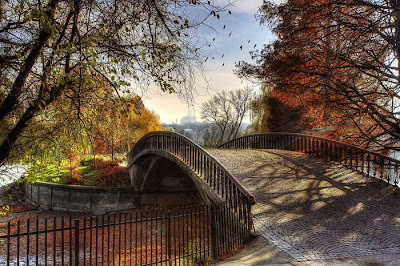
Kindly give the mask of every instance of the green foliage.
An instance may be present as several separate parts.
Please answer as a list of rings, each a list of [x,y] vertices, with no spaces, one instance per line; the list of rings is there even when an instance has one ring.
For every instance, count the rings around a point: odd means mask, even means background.
[[[251,102],[251,118],[252,122],[251,126],[252,132],[257,133],[269,133],[269,127],[268,122],[271,115],[270,105],[268,103],[270,90],[267,84],[263,83],[261,86],[261,91],[260,95],[256,96]]]
[[[107,116],[114,121],[118,118],[120,103],[111,103],[122,94],[129,94],[138,88],[146,89],[152,84],[158,85],[161,91],[175,92],[179,86],[191,87],[194,81],[193,69],[197,67],[201,70],[202,54],[199,50],[203,39],[195,35],[199,27],[213,17],[220,18],[220,14],[229,12],[226,7],[204,1],[156,1],[138,0],[116,1],[17,1],[0,1],[0,17],[3,21],[0,57],[0,164],[13,156],[20,156],[22,147],[28,146],[28,154],[32,155],[45,153],[45,157],[49,155],[45,149],[54,147],[59,152],[56,158],[59,162],[69,152],[94,153],[95,138],[99,139],[113,153],[116,146],[128,147],[144,132],[157,128],[157,118],[145,109],[145,118],[151,118],[153,124],[144,126],[137,118],[128,117],[126,130],[134,131],[139,126],[142,132],[131,134],[123,141],[117,139],[123,135],[120,124],[113,128],[100,127],[96,122],[100,116],[108,126]],[[98,107],[95,96],[105,102]],[[90,93],[92,97],[83,99],[82,95]],[[87,111],[89,105],[94,109]]]
[[[65,168],[59,169],[54,165],[44,165],[38,160],[32,160],[29,169],[25,172],[24,177],[24,179],[28,182],[32,183],[37,182],[51,182],[65,184],[67,180],[68,173],[68,169]]]
[[[93,158],[82,158],[80,161],[80,165],[83,166],[88,166],[94,163],[95,159]]]
[[[163,127],[162,130],[164,131],[175,132],[175,129],[171,126],[166,126],[168,127]]]
[[[58,169],[55,165],[47,165],[38,160],[34,159],[31,160],[29,169],[24,173],[24,180],[31,183],[38,182],[50,182],[62,184],[71,184],[106,187],[122,187],[130,185],[130,180],[125,167],[119,166],[118,162],[109,160],[104,156],[99,156],[96,160],[96,164],[94,163],[94,159],[84,158],[80,160],[81,166],[74,167],[74,170],[78,178],[74,180],[70,178],[70,166],[68,160],[62,160],[62,168]]]

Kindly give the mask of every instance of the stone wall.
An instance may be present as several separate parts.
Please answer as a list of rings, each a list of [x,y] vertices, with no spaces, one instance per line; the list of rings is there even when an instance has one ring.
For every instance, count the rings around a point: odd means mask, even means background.
[[[63,211],[92,212],[96,214],[100,214],[113,211],[118,211],[136,208],[138,205],[143,206],[178,206],[194,204],[199,202],[200,198],[197,191],[191,189],[185,191],[181,189],[177,191],[154,191],[141,194],[139,199],[139,195],[135,193],[132,187],[122,188],[103,188],[90,186],[68,185],[64,185],[60,184],[43,182],[30,183],[24,182],[25,202],[41,209]]]
[[[132,188],[102,188],[89,186],[67,185],[43,182],[29,183],[24,183],[25,198],[26,202],[32,205],[45,209],[68,211],[86,211],[100,213],[130,209],[135,207],[135,201],[137,197]]]

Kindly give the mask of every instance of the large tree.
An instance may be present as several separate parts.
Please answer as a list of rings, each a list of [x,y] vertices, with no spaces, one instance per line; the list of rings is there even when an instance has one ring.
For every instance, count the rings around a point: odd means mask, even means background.
[[[261,8],[261,22],[270,24],[278,39],[255,55],[257,65],[242,63],[239,71],[241,75],[259,78],[273,86],[272,95],[277,97],[285,104],[306,110],[304,117],[312,126],[335,126],[338,135],[346,134],[351,137],[356,137],[363,141],[378,144],[385,148],[395,148],[400,138],[400,121],[397,114],[399,105],[399,79],[400,23],[399,19],[400,2],[392,0],[326,0],[320,1],[291,0],[279,5],[268,2]]]
[[[210,99],[202,104],[201,113],[203,119],[216,125],[219,130],[219,139],[216,144],[222,144],[222,140],[230,140],[237,137],[238,135],[244,118],[247,114],[250,108],[251,98],[251,89],[248,88],[231,91],[223,91],[219,92]]]
[[[113,0],[109,1],[65,0],[6,0],[0,2],[0,164],[4,163],[12,151],[21,135],[36,116],[68,90],[76,91],[76,106],[79,107],[80,90],[91,85],[92,78],[100,76],[113,86],[117,94],[124,92],[131,82],[136,82],[136,86],[147,86],[152,82],[156,84],[164,91],[174,92],[179,88],[186,88],[192,76],[192,67],[199,64],[200,52],[196,46],[202,44],[196,37],[196,29],[210,17],[219,17],[219,13],[226,11],[224,7],[213,6],[210,1],[162,0]]]

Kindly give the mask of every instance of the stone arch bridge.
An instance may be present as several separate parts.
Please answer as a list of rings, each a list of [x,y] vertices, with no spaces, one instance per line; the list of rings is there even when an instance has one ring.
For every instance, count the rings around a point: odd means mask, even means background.
[[[171,192],[174,188],[182,191],[197,192],[200,198],[205,202],[243,201],[252,206],[253,223],[257,233],[296,261],[331,259],[361,258],[384,261],[389,257],[400,259],[400,198],[398,192],[400,177],[400,161],[362,148],[322,138],[300,134],[276,133],[245,136],[226,143],[217,149],[209,149],[205,150],[182,135],[169,132],[152,132],[142,138],[128,155],[129,169],[133,187],[139,194],[155,188]]]

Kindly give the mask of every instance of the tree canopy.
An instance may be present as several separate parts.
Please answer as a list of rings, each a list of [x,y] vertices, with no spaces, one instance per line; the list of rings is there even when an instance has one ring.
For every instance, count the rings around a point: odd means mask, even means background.
[[[208,18],[219,17],[220,12],[229,12],[223,7],[216,6],[207,1],[165,0],[160,1],[146,0],[87,1],[79,0],[5,0],[0,3],[0,165],[7,159],[25,130],[32,124],[33,119],[49,106],[62,96],[69,98],[74,101],[74,109],[81,106],[81,91],[86,88],[95,90],[99,85],[95,83],[100,79],[112,87],[117,95],[129,92],[131,88],[146,87],[152,83],[158,85],[161,90],[171,92],[178,91],[182,88],[188,88],[193,77],[193,67],[199,65],[201,54],[199,47],[201,43],[195,32]]]
[[[213,132],[213,134],[219,137],[215,144],[222,144],[223,140],[228,141],[237,137],[244,118],[247,114],[250,108],[251,88],[246,88],[244,89],[239,89],[232,91],[223,91],[219,92],[210,99],[203,103],[201,110],[202,118],[206,121],[214,123],[217,126],[219,133]]]
[[[261,8],[259,16],[260,22],[268,24],[276,35],[278,39],[254,54],[255,64],[241,62],[238,71],[239,75],[260,79],[272,87],[271,96],[277,97],[283,104],[303,110],[302,121],[306,126],[302,128],[329,127],[331,136],[338,138],[350,138],[366,145],[378,145],[382,148],[397,148],[400,137],[400,121],[398,115],[399,108],[400,20],[400,2],[392,0],[326,0],[320,1],[290,0],[279,5],[267,0]]]

